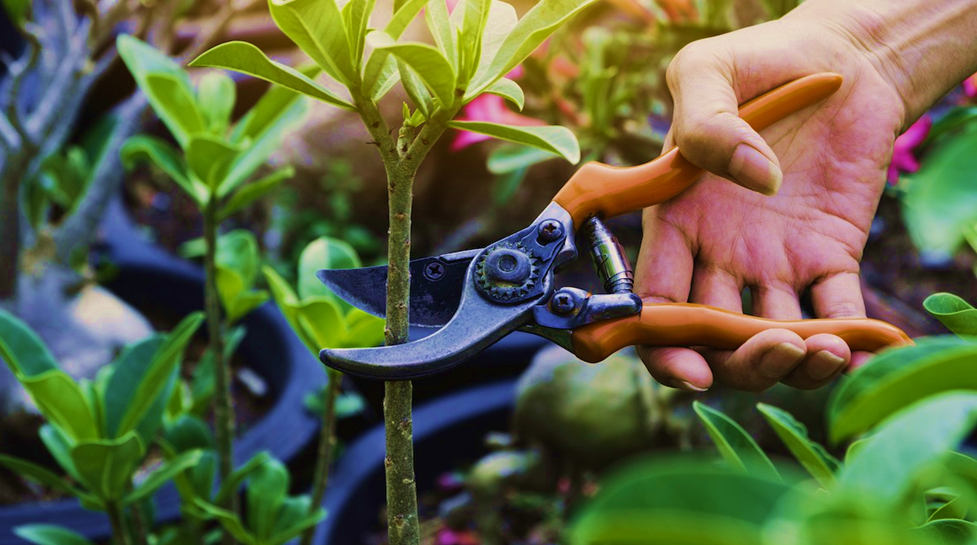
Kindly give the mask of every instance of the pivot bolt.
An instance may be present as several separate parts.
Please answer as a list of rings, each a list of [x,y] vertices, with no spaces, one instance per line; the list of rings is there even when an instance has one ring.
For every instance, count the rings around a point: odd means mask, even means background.
[[[425,266],[424,273],[425,278],[431,281],[435,281],[440,280],[444,276],[445,272],[445,268],[441,263],[437,262],[432,262]]]
[[[576,307],[576,297],[571,293],[564,290],[560,290],[552,297],[552,309],[556,314],[563,315],[571,314]]]
[[[545,242],[553,242],[559,240],[563,235],[563,227],[561,223],[555,220],[546,220],[538,225],[538,233],[539,239]]]

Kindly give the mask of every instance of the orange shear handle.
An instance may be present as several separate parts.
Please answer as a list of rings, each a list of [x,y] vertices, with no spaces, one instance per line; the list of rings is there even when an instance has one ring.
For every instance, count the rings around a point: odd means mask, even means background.
[[[641,209],[669,200],[688,188],[703,171],[692,164],[676,148],[647,164],[631,167],[615,167],[597,162],[586,163],[578,170],[555,196],[554,201],[570,213],[575,226],[580,226],[589,216],[596,215],[606,218]],[[832,73],[820,73],[800,78],[766,93],[740,106],[739,115],[756,130],[761,130],[781,119],[827,98],[839,89],[842,83],[842,76]]]
[[[791,330],[805,339],[815,334],[826,333],[835,335],[843,339],[853,351],[876,351],[886,347],[914,344],[909,336],[893,325],[875,319],[816,319],[789,321],[780,321],[754,317],[704,305],[681,303],[646,303],[639,315],[600,322],[580,327],[573,331],[572,342],[575,354],[582,360],[593,363],[601,361],[620,349],[633,345],[666,346],[706,346],[714,349],[734,350],[761,331],[774,328]]]

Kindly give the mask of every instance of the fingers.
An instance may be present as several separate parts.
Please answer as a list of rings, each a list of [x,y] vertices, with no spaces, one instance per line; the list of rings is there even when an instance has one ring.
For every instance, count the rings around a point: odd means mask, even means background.
[[[710,351],[705,353],[711,364],[716,380],[736,389],[757,392],[770,388],[792,372],[807,357],[807,347],[803,339],[794,332],[784,329],[768,329],[754,336],[733,352]]]
[[[817,316],[825,318],[865,318],[865,308],[858,272],[846,272],[832,275],[814,283],[810,289],[813,307]],[[869,352],[856,352],[852,354],[848,370],[853,370],[861,366],[873,355]]]
[[[799,365],[781,380],[786,384],[799,389],[814,389],[822,386],[830,382],[845,370],[851,360],[852,355],[848,346],[843,340],[836,336],[827,334],[818,334],[810,337],[805,340],[807,356]]]
[[[733,181],[744,187],[768,195],[774,195],[780,187],[783,177],[777,157],[764,139],[738,116],[739,101],[733,85],[735,72],[733,61],[723,57],[721,51],[706,40],[691,44],[680,51],[669,65],[666,74],[667,83],[674,101],[673,130],[674,141],[685,157],[695,164],[717,175]]]
[[[637,353],[652,376],[656,380],[663,385],[688,391],[699,392],[705,391],[713,385],[713,374],[704,357],[695,351],[687,348],[653,348],[645,346],[637,346]]]

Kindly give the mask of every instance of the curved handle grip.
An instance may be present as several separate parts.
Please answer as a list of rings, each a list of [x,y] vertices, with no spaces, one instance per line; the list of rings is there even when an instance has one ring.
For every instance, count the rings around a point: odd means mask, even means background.
[[[582,166],[552,199],[570,213],[576,226],[582,225],[587,218],[596,214],[606,218],[641,209],[669,200],[688,188],[703,171],[686,160],[676,148],[646,164],[632,167],[615,167],[597,162],[589,162]],[[842,83],[842,76],[832,73],[821,73],[798,79],[759,96],[741,106],[738,114],[755,129],[761,130],[781,119],[827,98],[839,89]]]
[[[876,351],[884,347],[914,344],[908,335],[893,325],[875,319],[815,319],[791,321],[781,321],[759,318],[703,305],[683,303],[646,304],[639,315],[590,324],[574,330],[572,336],[574,352],[582,360],[593,363],[601,361],[618,350],[633,345],[666,346],[706,346],[717,349],[734,350],[761,331],[777,328],[791,330],[805,339],[821,332],[839,336],[855,351]]]

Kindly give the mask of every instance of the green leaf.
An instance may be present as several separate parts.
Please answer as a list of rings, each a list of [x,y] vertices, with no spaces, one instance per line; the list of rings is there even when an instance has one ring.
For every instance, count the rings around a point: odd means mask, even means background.
[[[948,545],[965,545],[972,544],[975,537],[977,537],[977,527],[974,523],[962,520],[944,519],[929,522],[919,527],[915,531],[923,533],[929,536],[937,543]]]
[[[766,477],[778,477],[778,472],[765,454],[748,433],[734,421],[722,413],[695,400],[693,408],[723,457],[731,468],[741,471]]]
[[[76,533],[59,526],[40,524],[30,524],[13,528],[13,533],[19,537],[32,543],[39,545],[95,545],[90,541]]]
[[[221,73],[208,73],[201,80],[197,89],[197,101],[207,127],[210,133],[216,135],[222,135],[228,128],[236,100],[236,86],[232,79]]]
[[[87,398],[77,383],[68,375],[60,370],[52,370],[30,377],[18,376],[19,381],[30,395],[40,411],[49,421],[63,430],[74,440],[87,440],[99,437],[99,427],[92,408]]]
[[[284,138],[303,118],[306,110],[306,102],[299,97],[283,107],[278,116],[271,118],[263,118],[268,122],[244,151],[232,163],[230,172],[218,190],[219,197],[223,198],[229,195],[248,179],[262,166],[266,164],[273,153],[280,149]],[[257,106],[264,107],[263,102]]]
[[[116,369],[106,392],[106,397],[117,396],[121,400],[129,400],[122,406],[122,414],[117,424],[109,409],[106,416],[110,420],[106,428],[113,437],[120,437],[133,430],[150,410],[157,399],[165,390],[168,380],[179,365],[183,351],[204,319],[203,313],[196,312],[189,315],[180,322],[158,347],[147,364],[140,368],[133,362],[129,372],[117,379],[120,369]]]
[[[29,17],[31,6],[31,0],[3,0],[2,5],[8,16],[10,21],[17,27],[23,27]]]
[[[230,145],[221,138],[206,134],[197,134],[190,139],[186,152],[186,158],[189,169],[195,176],[207,186],[212,194],[216,193],[221,184],[225,181],[231,169],[232,164],[236,159],[241,150]]]
[[[285,498],[282,511],[302,515],[301,517],[287,517],[283,516],[278,519],[272,536],[268,541],[268,545],[282,545],[296,538],[306,530],[315,526],[326,518],[326,511],[321,507],[309,514],[309,506],[310,502],[308,496],[299,498]],[[292,522],[286,526],[284,522]]]
[[[944,391],[955,390],[977,389],[977,375],[974,371],[974,362],[977,357],[977,343],[954,337],[937,337],[917,340],[917,345],[884,351],[856,371],[833,392],[829,400],[827,413],[830,439],[836,442],[869,430],[884,419],[913,402]]]
[[[149,369],[149,363],[154,355],[165,342],[164,335],[156,335],[128,347],[120,354],[113,366],[113,370],[108,381],[103,397],[105,407],[106,433],[109,438],[117,438],[134,428],[120,430],[120,424],[130,404],[135,402],[133,398],[138,390],[140,385]],[[146,406],[147,412],[150,406]]]
[[[188,74],[175,62],[149,45],[129,35],[121,34],[117,40],[117,50],[140,88],[145,94],[153,109],[173,135],[181,147],[185,147],[192,135],[204,130],[203,122],[196,108],[193,89]]]
[[[389,51],[379,50],[372,53],[364,69],[363,88],[367,90],[372,98],[378,100],[395,84],[397,72],[396,64],[390,57]],[[399,38],[421,10],[428,4],[429,0],[407,0],[403,5],[394,10],[394,14],[390,21],[384,29],[385,33],[395,40]]]
[[[345,317],[345,321],[347,332],[346,339],[342,344],[341,348],[362,348],[379,346],[383,344],[384,338],[385,320],[367,313],[353,306]]]
[[[233,324],[239,321],[255,309],[259,307],[269,300],[269,295],[267,291],[263,290],[258,290],[240,294],[233,302],[228,312],[228,323]]]
[[[340,9],[335,0],[268,0],[271,14],[278,27],[328,74],[341,83],[349,87],[359,79],[353,64],[349,38]]]
[[[977,336],[977,310],[963,299],[953,294],[947,293],[936,293],[926,298],[923,303],[924,308],[931,314],[938,319],[949,329],[954,333],[961,336]]]
[[[486,68],[477,72],[466,96],[476,96],[493,83],[508,73],[517,66],[562,25],[581,11],[592,4],[595,0],[543,0],[538,3],[518,21],[499,46],[498,51]]]
[[[264,541],[271,537],[276,518],[287,495],[289,484],[289,475],[287,469],[278,460],[270,459],[253,470],[249,477],[246,495],[248,525],[259,540]]]
[[[416,106],[418,111],[426,118],[430,117],[436,107],[434,99],[418,75],[404,62],[394,58],[395,60],[397,69],[400,75],[400,79],[405,91]]]
[[[559,155],[574,165],[580,160],[580,151],[578,142],[573,132],[564,127],[556,126],[536,126],[518,127],[478,121],[450,121],[447,126],[457,129],[465,130],[516,143],[536,148]]]
[[[93,493],[101,499],[107,501],[121,500],[145,454],[145,450],[142,442],[133,430],[121,437],[115,440],[91,441],[78,444],[70,451],[73,462],[84,482]]]
[[[281,124],[282,119],[288,117],[288,113],[293,105],[301,100],[304,95],[280,84],[271,86],[258,101],[242,118],[233,128],[230,139],[232,143],[239,144],[246,141],[257,142],[267,133]],[[310,65],[296,70],[304,78],[314,78],[322,71],[317,65]]]
[[[81,481],[70,455],[70,450],[73,445],[71,439],[61,430],[57,426],[48,423],[41,426],[39,433],[39,437],[49,452],[63,469],[76,481]]]
[[[455,98],[455,72],[452,65],[439,50],[429,45],[420,43],[399,43],[391,36],[382,32],[373,32],[368,36],[368,40],[375,49],[389,52],[410,67],[437,99],[443,107],[447,108],[454,104]]]
[[[824,489],[831,490],[835,485],[835,475],[841,464],[825,450],[823,446],[811,440],[805,427],[786,411],[766,404],[760,403],[757,408],[799,462],[820,484]]]
[[[963,231],[977,221],[977,194],[973,182],[973,173],[977,168],[977,154],[972,153],[977,145],[977,132],[967,132],[943,140],[930,149],[918,173],[906,175],[907,189],[903,197],[903,217],[914,244],[921,250],[948,256],[954,255],[964,241]]]
[[[218,45],[202,54],[188,65],[195,67],[212,67],[228,69],[262,79],[318,100],[349,111],[355,111],[355,107],[349,102],[338,97],[331,91],[317,83],[308,76],[299,71],[270,59],[259,49],[250,43],[238,41],[232,41]]]
[[[172,448],[174,453],[183,453],[196,450],[208,450],[214,448],[211,431],[205,422],[196,416],[185,414],[180,416],[174,421],[166,426],[164,433],[164,440]]]
[[[236,539],[246,545],[257,545],[262,542],[257,540],[255,536],[244,527],[239,517],[232,512],[220,508],[198,498],[195,501],[195,506],[203,511],[208,515],[216,519],[224,529]]]
[[[53,356],[36,333],[25,323],[10,313],[0,309],[0,356],[15,375],[34,376],[53,370],[60,369]]]
[[[492,0],[482,39],[482,49],[479,62],[474,77],[475,81],[480,79],[488,69],[490,65],[497,55],[505,40],[515,27],[518,21],[516,11],[510,4],[497,0]],[[464,98],[465,104],[477,96],[483,91],[475,93],[475,89],[469,89]]]
[[[222,483],[218,492],[215,498],[215,502],[219,504],[224,503],[232,493],[236,493],[242,484],[253,472],[266,463],[273,460],[269,453],[262,451],[257,454],[233,472],[231,474],[227,481]]]
[[[298,309],[298,322],[305,331],[307,336],[311,339],[313,344],[308,346],[311,351],[317,354],[323,348],[337,348],[344,344],[348,334],[340,308],[330,299],[319,297],[313,297],[304,300]]]
[[[122,499],[121,505],[126,506],[146,499],[167,482],[183,471],[196,465],[201,459],[202,451],[196,450],[180,454],[174,458],[166,461],[146,477],[144,481]]]
[[[317,356],[319,351],[322,347],[317,347],[314,339],[310,337],[299,320],[299,301],[293,290],[283,278],[271,267],[266,266],[262,269],[273,297],[277,305],[293,330],[311,352]]]
[[[155,137],[144,135],[138,135],[128,138],[120,150],[121,161],[126,170],[131,170],[139,164],[149,161],[172,179],[178,185],[200,206],[206,204],[209,194],[207,187],[200,182],[190,177],[184,160],[181,154],[168,143]]]
[[[241,277],[245,288],[250,289],[253,285],[258,272],[260,261],[259,249],[256,237],[253,233],[245,229],[236,229],[218,237],[217,243],[216,256],[215,262],[220,266],[233,271]]]
[[[459,57],[465,61],[459,63],[458,69],[459,79],[458,84],[464,89],[474,75],[479,64],[482,52],[482,42],[491,6],[491,0],[461,0],[457,5],[454,14],[462,17],[458,46],[460,52]]]
[[[424,14],[425,20],[438,48],[453,67],[457,67],[456,61],[457,55],[455,40],[447,8],[447,3],[443,0],[432,0],[427,3],[427,7]]]
[[[506,78],[502,78],[494,83],[485,90],[485,93],[497,95],[513,103],[520,111],[524,108],[525,97],[524,93],[520,86],[514,81]]]
[[[920,470],[944,457],[946,452],[956,447],[977,423],[977,393],[951,392],[927,398],[910,405],[887,420],[838,474],[838,480],[842,490],[869,493],[882,500],[893,501],[907,488]]]
[[[965,502],[958,497],[951,500],[934,511],[927,520],[928,523],[936,520],[955,519],[961,519],[966,515],[967,509]]]
[[[45,468],[28,461],[3,454],[0,454],[0,465],[6,468],[15,474],[19,476],[54,490],[76,497],[84,495],[84,493],[75,487],[65,479]]]
[[[355,250],[345,241],[329,237],[320,237],[306,246],[300,256],[298,266],[298,283],[297,287],[299,298],[304,299],[316,296],[322,296],[330,298],[337,302],[339,299],[316,276],[318,271],[324,269],[354,269],[363,266]],[[351,308],[347,305],[341,305],[345,309]]]
[[[523,171],[536,164],[559,157],[550,152],[522,145],[509,143],[496,147],[489,155],[486,165],[489,171],[494,174],[501,175]]]
[[[347,26],[346,27],[349,34],[349,41],[351,49],[352,65],[354,71],[361,67],[365,46],[365,39],[368,32],[368,28],[369,20],[375,6],[376,0],[349,0],[344,8],[344,15],[346,15]]]
[[[286,167],[247,185],[234,193],[221,209],[218,221],[224,221],[232,215],[273,192],[283,182],[293,177],[295,173],[294,167]]]

